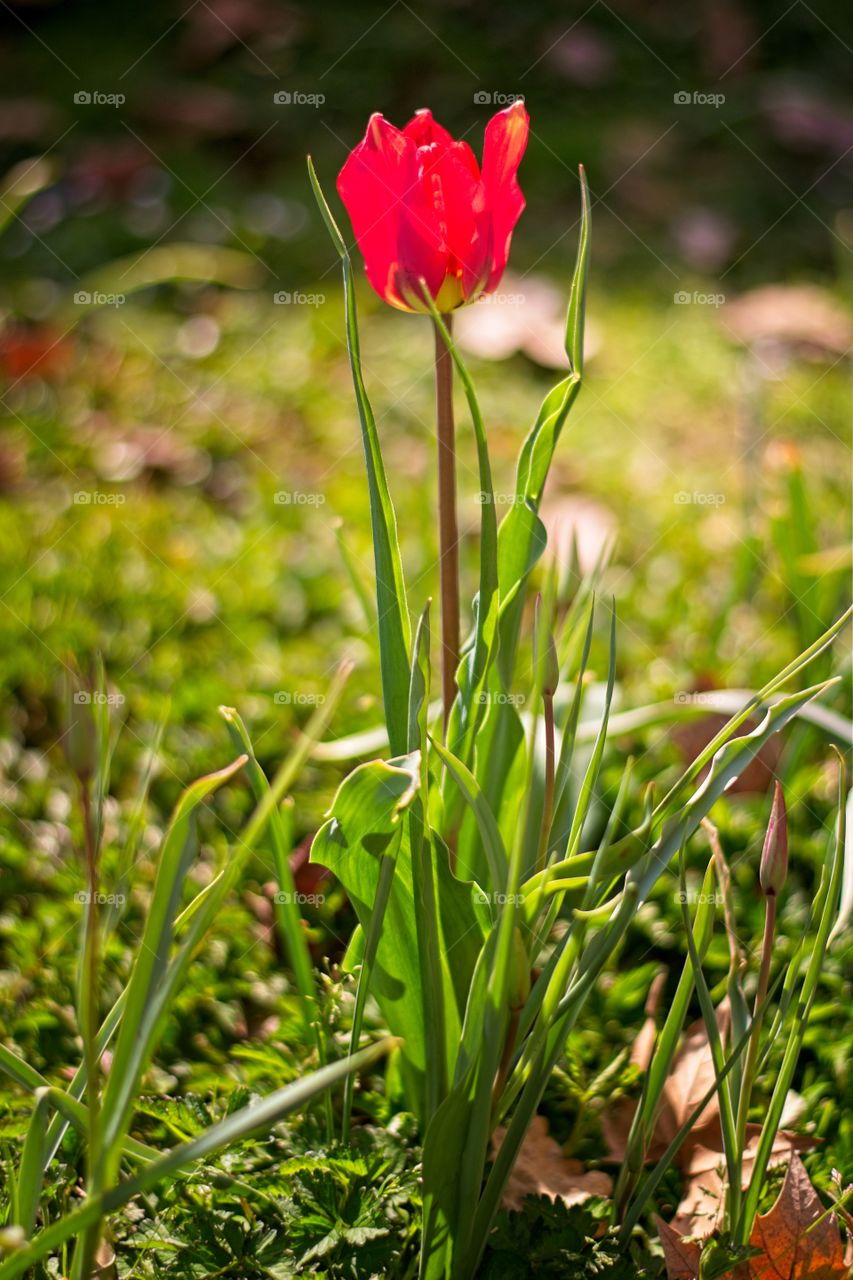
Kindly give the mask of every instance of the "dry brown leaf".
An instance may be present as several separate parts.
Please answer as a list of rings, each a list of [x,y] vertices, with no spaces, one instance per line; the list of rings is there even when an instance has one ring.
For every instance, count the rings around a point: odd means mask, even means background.
[[[849,1274],[840,1232],[834,1215],[825,1215],[824,1208],[797,1153],[793,1150],[779,1197],[766,1215],[757,1215],[748,1243],[759,1252],[727,1273],[734,1280],[841,1280]],[[665,1256],[668,1280],[697,1280],[702,1246],[695,1241],[683,1239],[676,1222],[670,1225],[656,1219]]]
[[[688,1180],[683,1197],[671,1225],[675,1231],[685,1236],[708,1237],[720,1226],[724,1207],[725,1161],[720,1142],[714,1147],[695,1145],[691,1148],[684,1172]],[[782,1130],[777,1135],[770,1154],[769,1167],[788,1163],[797,1152],[810,1149],[817,1145],[816,1139],[798,1135]],[[760,1133],[760,1125],[749,1125],[747,1129],[748,1140],[745,1148],[742,1167],[743,1190],[747,1186],[752,1175]]]
[[[649,1160],[658,1159],[715,1080],[713,1062],[704,1021],[698,1018],[686,1031],[665,1085],[653,1136],[646,1154]],[[620,1161],[624,1158],[628,1134],[636,1106],[633,1099],[622,1099],[602,1117],[602,1127],[610,1159]],[[700,1142],[710,1147],[719,1146],[719,1105],[715,1094],[697,1119],[689,1136],[682,1145],[676,1158],[680,1165],[685,1163],[693,1146]],[[632,1058],[643,1070],[648,1064],[648,1044],[654,1024],[649,1017],[640,1031]],[[717,1020],[723,1042],[727,1038],[730,1021],[730,1009],[726,998],[717,1009]]]
[[[840,1232],[833,1214],[822,1218],[824,1208],[798,1155],[793,1153],[779,1197],[766,1215],[757,1215],[750,1237],[750,1244],[763,1252],[739,1266],[732,1274],[738,1280],[838,1280],[848,1274]]]
[[[667,1275],[667,1280],[698,1280],[701,1251],[700,1245],[688,1240],[682,1240],[680,1234],[660,1218],[656,1217],[656,1223],[663,1248]]]
[[[700,1018],[687,1029],[664,1087],[664,1096],[672,1112],[676,1130],[681,1127],[699,1104],[702,1098],[714,1084],[716,1079],[710,1046],[704,1020]],[[716,1009],[716,1018],[721,1038],[724,1044],[728,1036],[731,1018],[729,1002],[726,997]],[[719,1114],[718,1100],[715,1093],[694,1123],[694,1132],[712,1122]]]
[[[563,1155],[560,1145],[548,1134],[548,1124],[545,1117],[536,1115],[525,1137],[507,1183],[502,1200],[503,1207],[512,1210],[521,1210],[526,1195],[547,1196],[552,1199],[560,1199],[569,1207],[593,1196],[609,1196],[612,1190],[612,1180],[607,1174],[597,1171],[586,1171],[579,1161],[568,1159]],[[493,1133],[492,1154],[497,1155],[507,1130],[500,1128]]]

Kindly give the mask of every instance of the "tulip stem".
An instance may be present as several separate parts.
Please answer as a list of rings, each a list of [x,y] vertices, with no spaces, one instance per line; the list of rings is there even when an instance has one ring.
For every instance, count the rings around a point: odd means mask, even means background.
[[[442,653],[442,690],[445,734],[456,693],[456,674],[459,658],[460,608],[459,599],[459,540],[456,507],[455,437],[452,394],[453,365],[450,352],[437,325],[435,329],[435,365],[438,462],[438,496]],[[449,333],[451,325],[451,315],[445,314],[442,318]]]

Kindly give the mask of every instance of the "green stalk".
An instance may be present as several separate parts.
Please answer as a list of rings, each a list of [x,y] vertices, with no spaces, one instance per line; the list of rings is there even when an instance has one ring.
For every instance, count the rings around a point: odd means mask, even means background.
[[[99,1025],[98,1009],[99,977],[99,913],[98,902],[99,886],[97,841],[89,778],[82,775],[78,781],[85,850],[87,885],[87,899],[84,923],[82,978],[80,986],[80,1027],[87,1078],[88,1132],[86,1151],[87,1187],[89,1194],[97,1194],[99,1188],[100,1148],[101,1143],[99,1065],[97,1045]],[[101,1221],[97,1220],[87,1230],[74,1256],[74,1273],[84,1280],[88,1279],[100,1239]]]
[[[818,987],[822,965],[839,899],[844,864],[846,819],[845,803],[846,775],[843,758],[838,752],[839,769],[838,788],[838,815],[834,847],[828,849],[816,901],[819,918],[817,931],[798,1000],[795,1005],[793,1024],[759,1138],[752,1174],[734,1232],[736,1242],[745,1242],[749,1239],[774,1141],[778,1130],[786,1097],[791,1085]],[[792,963],[799,963],[798,954]]]
[[[459,538],[456,505],[455,433],[452,392],[453,364],[451,352],[437,323],[434,327],[435,339],[435,371],[438,471],[438,510],[442,653],[441,658],[442,692],[445,736],[456,695],[456,673],[459,662],[460,610],[459,595]],[[451,318],[449,314],[441,316],[445,327],[450,333]]]

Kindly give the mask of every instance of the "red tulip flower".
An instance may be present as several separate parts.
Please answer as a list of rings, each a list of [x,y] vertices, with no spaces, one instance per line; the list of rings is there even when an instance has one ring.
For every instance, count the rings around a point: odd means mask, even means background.
[[[467,142],[454,140],[427,110],[420,110],[401,132],[378,113],[370,117],[364,138],[350,154],[339,175],[337,189],[349,213],[371,286],[387,303],[406,311],[425,311],[422,280],[441,312],[448,312],[496,289],[506,266],[513,229],[526,203],[515,177],[528,140],[528,115],[521,100],[495,115],[486,127],[482,170]]]

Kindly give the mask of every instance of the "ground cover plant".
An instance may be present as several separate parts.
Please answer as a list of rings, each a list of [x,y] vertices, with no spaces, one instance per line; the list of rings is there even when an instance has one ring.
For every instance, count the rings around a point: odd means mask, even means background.
[[[664,330],[647,298],[605,284],[609,212],[580,169],[559,223],[562,268],[541,296],[512,265],[539,200],[536,101],[490,94],[469,148],[420,109],[402,132],[381,115],[353,120],[337,167],[322,149],[294,181],[310,225],[326,230],[342,283],[263,294],[257,242],[157,244],[89,262],[50,301],[51,332],[31,316],[33,282],[10,283],[4,342],[4,718],[0,1026],[0,1275],[841,1277],[850,1265],[849,974],[849,670],[846,315],[841,305],[792,297],[747,298],[722,314],[673,298],[683,327]],[[17,224],[58,190],[49,164],[27,160],[5,182],[6,242],[14,282]],[[528,288],[538,310],[519,319],[516,298]],[[584,149],[550,156],[562,172]],[[720,443],[736,416],[740,443]]]

